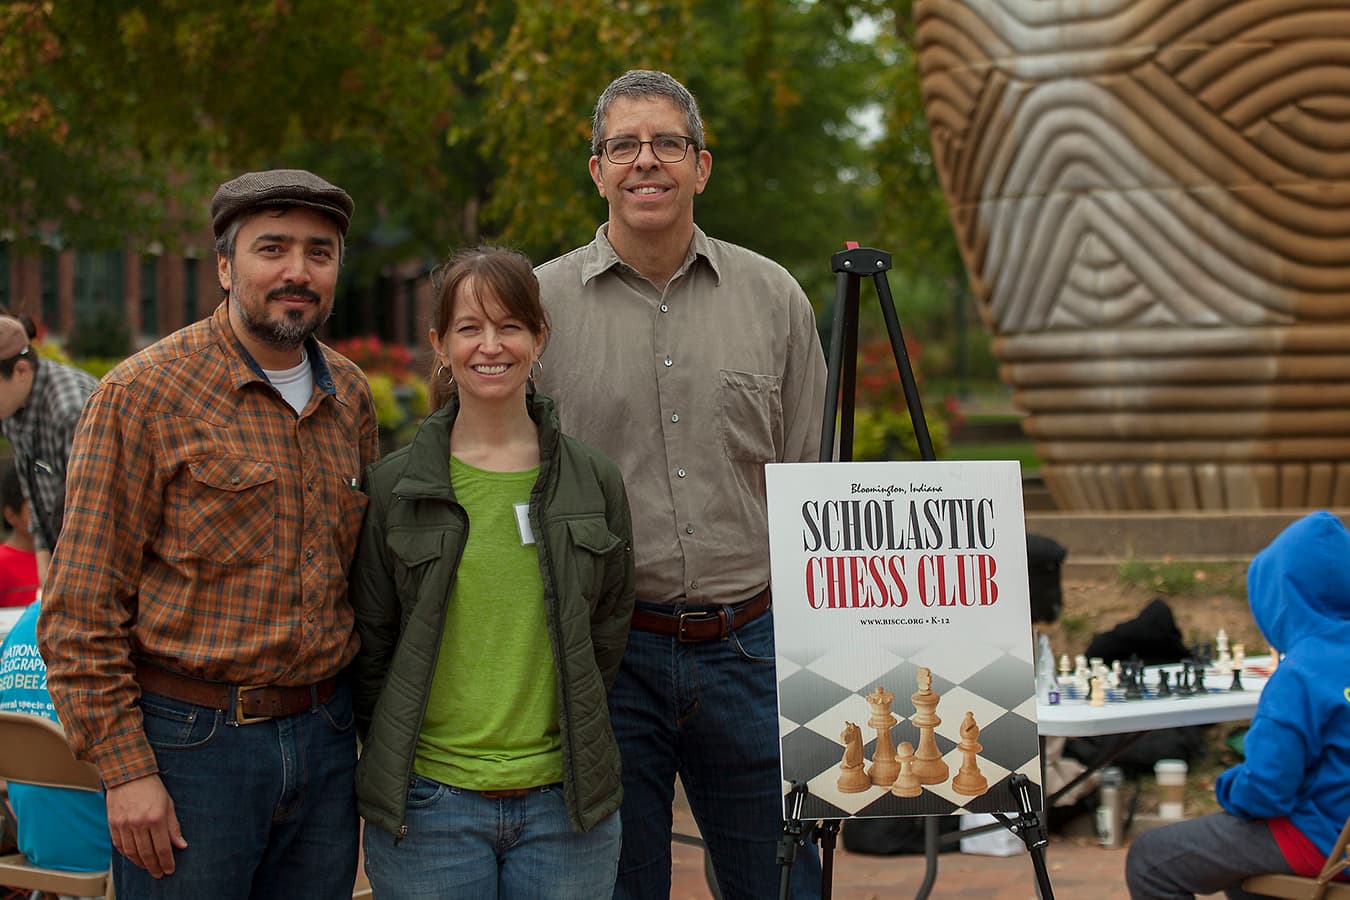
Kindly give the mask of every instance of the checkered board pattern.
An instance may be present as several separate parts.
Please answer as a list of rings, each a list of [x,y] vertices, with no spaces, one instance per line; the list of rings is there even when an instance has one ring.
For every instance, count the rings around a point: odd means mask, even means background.
[[[1003,649],[964,641],[958,646],[930,644],[905,651],[868,649],[863,667],[856,649],[837,645],[818,651],[779,648],[778,664],[780,728],[785,797],[793,781],[805,781],[809,789],[800,814],[803,819],[945,815],[955,813],[1017,812],[1018,807],[1007,780],[1015,773],[1025,774],[1031,781],[1029,792],[1032,810],[1043,807],[1031,644]],[[844,746],[840,737],[846,721],[859,725],[863,735],[865,764],[870,769],[877,733],[867,722],[872,710],[865,697],[879,684],[895,696],[891,712],[898,722],[890,729],[895,746],[906,740],[918,748],[920,730],[909,720],[917,713],[909,697],[918,690],[917,673],[922,665],[932,670],[932,690],[940,695],[935,740],[950,771],[946,783],[925,785],[919,798],[893,796],[888,787],[873,786],[861,793],[843,793],[837,786]],[[980,729],[977,763],[990,788],[975,798],[952,791],[951,779],[960,770],[959,729],[966,711],[972,712]]]

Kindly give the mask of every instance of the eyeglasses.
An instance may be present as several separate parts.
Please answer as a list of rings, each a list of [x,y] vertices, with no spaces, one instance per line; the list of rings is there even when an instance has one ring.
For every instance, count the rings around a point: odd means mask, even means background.
[[[647,142],[631,137],[616,137],[605,140],[602,145],[604,155],[614,165],[625,165],[634,162],[640,155],[643,145],[649,145],[657,159],[665,163],[676,163],[685,159],[689,148],[697,143],[695,139],[686,135],[669,134],[659,135]]]

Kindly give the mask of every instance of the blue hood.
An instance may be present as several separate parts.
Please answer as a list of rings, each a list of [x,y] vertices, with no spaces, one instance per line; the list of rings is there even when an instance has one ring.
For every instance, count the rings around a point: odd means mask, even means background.
[[[1256,623],[1269,643],[1283,653],[1288,653],[1301,641],[1309,637],[1331,639],[1338,633],[1350,641],[1350,534],[1337,516],[1321,510],[1294,522],[1252,560],[1247,577],[1249,603]]]

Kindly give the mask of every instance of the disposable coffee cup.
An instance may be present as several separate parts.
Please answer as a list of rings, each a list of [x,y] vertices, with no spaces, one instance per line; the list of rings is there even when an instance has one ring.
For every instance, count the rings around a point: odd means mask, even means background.
[[[1154,767],[1156,779],[1161,793],[1161,799],[1159,807],[1159,817],[1168,820],[1184,819],[1184,796],[1188,767],[1186,761],[1174,759],[1164,759],[1156,762]]]

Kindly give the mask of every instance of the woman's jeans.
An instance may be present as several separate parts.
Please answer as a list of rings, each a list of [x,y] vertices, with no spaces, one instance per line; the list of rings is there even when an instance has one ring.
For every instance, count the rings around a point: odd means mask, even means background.
[[[594,900],[610,896],[617,868],[621,822],[617,812],[583,834],[572,830],[561,784],[544,786],[518,797],[488,798],[478,792],[446,785],[414,774],[410,787],[406,813],[406,836],[401,839],[376,826],[368,825],[364,833],[365,861],[374,896],[380,900],[437,900],[449,897],[490,900]]]
[[[358,844],[358,828],[353,779],[356,745],[350,686],[342,682],[327,703],[299,714],[236,726],[228,713],[149,693],[141,697],[144,727],[188,847],[174,852],[176,872],[158,880],[116,852],[112,861],[118,898],[173,898],[177,900],[233,900],[237,898],[304,897],[319,900],[349,900],[354,885]]]

